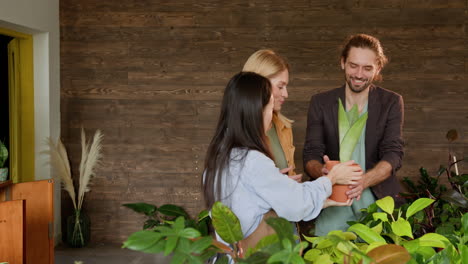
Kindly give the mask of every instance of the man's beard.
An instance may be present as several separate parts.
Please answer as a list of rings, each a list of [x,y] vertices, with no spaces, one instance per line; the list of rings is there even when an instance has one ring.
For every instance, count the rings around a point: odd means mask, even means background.
[[[347,75],[345,75],[345,79],[348,86],[354,93],[359,93],[367,89],[372,83],[373,79],[368,79],[351,77]],[[352,80],[352,79],[365,81],[361,84],[361,85],[357,87],[353,85]]]

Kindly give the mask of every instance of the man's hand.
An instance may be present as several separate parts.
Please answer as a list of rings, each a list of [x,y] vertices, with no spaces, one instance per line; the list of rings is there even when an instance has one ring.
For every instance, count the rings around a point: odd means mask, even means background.
[[[346,194],[350,200],[355,198],[359,201],[362,193],[365,188],[364,184],[364,180],[360,180],[356,185],[349,185],[349,188],[352,190],[347,191]]]
[[[322,174],[326,176],[327,174],[328,176],[329,171],[326,167],[325,163],[326,164],[329,160],[330,161],[329,157],[326,155],[323,156],[324,164],[322,168]]]

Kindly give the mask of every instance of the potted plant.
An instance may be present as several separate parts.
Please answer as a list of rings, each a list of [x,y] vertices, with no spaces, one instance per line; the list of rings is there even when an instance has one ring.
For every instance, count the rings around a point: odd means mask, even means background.
[[[3,142],[0,139],[0,182],[5,181],[7,180],[8,176],[8,168],[6,167],[4,167],[6,162],[8,158],[8,150]]]
[[[345,162],[350,160],[367,120],[368,114],[367,112],[360,116],[356,103],[347,114],[344,108],[341,99],[339,99],[338,114],[338,125],[340,146],[339,161],[328,161],[325,166],[329,171],[336,164],[340,162]],[[346,202],[347,198],[346,191],[349,190],[347,185],[341,185],[337,184],[333,186],[331,198],[330,199],[341,202]],[[357,163],[356,166],[360,166]]]
[[[84,130],[82,127],[81,132],[81,144],[82,150],[81,161],[79,167],[79,184],[78,193],[76,193],[70,168],[70,164],[67,152],[60,138],[56,145],[50,138],[48,142],[50,150],[45,152],[51,156],[51,162],[53,167],[56,172],[57,180],[62,182],[62,186],[68,193],[72,201],[74,208],[74,213],[67,218],[67,228],[66,241],[69,246],[74,247],[82,247],[86,246],[90,238],[90,221],[88,217],[83,211],[84,196],[86,192],[90,191],[89,186],[91,179],[95,174],[95,170],[100,161],[102,156],[101,151],[102,146],[101,143],[103,136],[99,129],[95,133],[92,142],[87,142]]]

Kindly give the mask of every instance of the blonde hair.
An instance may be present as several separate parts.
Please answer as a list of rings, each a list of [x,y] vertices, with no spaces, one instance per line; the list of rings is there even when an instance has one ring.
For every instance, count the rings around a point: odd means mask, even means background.
[[[253,72],[261,75],[267,78],[271,78],[285,70],[289,70],[289,65],[285,58],[276,53],[272,50],[268,49],[263,49],[257,51],[250,56],[244,65],[242,71],[247,72]]]
[[[262,49],[253,53],[247,60],[242,70],[244,72],[253,72],[261,75],[269,79],[286,70],[290,71],[290,67],[286,59],[270,49]],[[283,123],[286,127],[290,128],[292,123],[295,121],[289,119],[280,113],[276,113],[278,117]]]

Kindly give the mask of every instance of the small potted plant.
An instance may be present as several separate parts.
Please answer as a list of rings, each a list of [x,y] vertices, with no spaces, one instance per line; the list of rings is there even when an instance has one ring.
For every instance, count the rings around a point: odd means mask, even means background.
[[[360,137],[363,129],[367,121],[368,113],[359,116],[357,105],[354,105],[347,115],[340,98],[339,100],[338,113],[338,122],[340,146],[339,161],[328,161],[325,166],[329,171],[336,164],[351,160],[352,155]],[[346,202],[347,198],[346,191],[349,190],[348,186],[336,184],[332,188],[332,194],[329,199],[341,202]],[[355,166],[359,166],[359,164],[355,164]]]
[[[8,158],[8,150],[3,142],[0,139],[0,182],[5,181],[7,180],[8,176],[8,168],[4,166]]]

